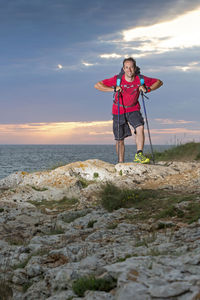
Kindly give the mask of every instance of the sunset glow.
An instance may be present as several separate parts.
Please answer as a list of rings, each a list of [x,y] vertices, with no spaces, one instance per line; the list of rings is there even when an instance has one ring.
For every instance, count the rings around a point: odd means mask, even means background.
[[[81,122],[36,123],[18,124],[0,124],[0,143],[3,144],[111,144],[115,143],[112,130],[112,120],[107,121]],[[194,129],[186,127],[195,122],[181,120],[159,119],[155,119],[156,124],[157,123],[165,125],[165,128],[156,128],[155,125],[151,127],[151,134],[153,142],[159,144],[167,144],[174,136],[178,137],[182,140],[186,138],[189,140],[194,140],[199,141],[200,129]],[[133,136],[126,139],[127,144],[135,144],[135,137],[133,132]],[[152,124],[155,121],[149,120]],[[148,137],[145,142],[148,144]],[[145,133],[147,137],[147,132],[145,128]],[[171,129],[170,127],[174,125]]]

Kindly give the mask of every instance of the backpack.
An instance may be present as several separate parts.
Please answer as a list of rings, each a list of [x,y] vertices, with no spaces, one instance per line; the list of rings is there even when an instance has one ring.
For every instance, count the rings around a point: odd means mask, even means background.
[[[125,72],[124,71],[122,67],[121,70],[119,74],[117,76],[117,82],[116,86],[120,86],[122,77],[123,76]],[[136,76],[138,76],[140,80],[140,84],[143,85],[145,85],[144,77],[141,73],[140,75],[140,71],[136,69]]]

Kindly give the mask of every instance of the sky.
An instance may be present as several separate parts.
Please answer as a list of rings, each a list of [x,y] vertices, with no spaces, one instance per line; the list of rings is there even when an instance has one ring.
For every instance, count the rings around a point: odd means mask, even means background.
[[[200,0],[145,0],[141,1],[131,0],[55,0],[0,0],[0,144],[110,144],[114,142],[112,130],[112,117],[111,113],[113,98],[112,93],[103,93],[94,88],[95,83],[118,74],[122,66],[123,58],[131,56],[136,59],[143,75],[163,80],[163,87],[147,95],[150,99],[145,102],[152,140],[153,144],[171,144],[192,141],[200,142],[200,91]],[[134,143],[134,135],[125,140],[128,145]],[[148,136],[145,141],[148,145]]]

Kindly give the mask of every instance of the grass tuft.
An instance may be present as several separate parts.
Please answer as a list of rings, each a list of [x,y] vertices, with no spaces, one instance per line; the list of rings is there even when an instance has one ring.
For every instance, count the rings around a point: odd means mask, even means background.
[[[118,258],[116,262],[122,262],[126,261],[126,259],[130,258],[133,256],[129,254],[128,253],[125,257],[119,258]]]
[[[85,292],[85,291],[89,290],[98,291],[103,291],[108,292],[114,288],[115,286],[116,288],[117,280],[111,277],[107,278],[95,278],[95,277],[91,275],[89,276],[85,276],[80,278],[73,283],[72,288],[73,290],[78,296],[83,297]]]
[[[123,208],[135,207],[136,208],[142,208],[147,204],[146,200],[153,197],[156,193],[156,191],[150,190],[145,190],[141,191],[126,189],[121,189],[117,187],[111,183],[106,183],[106,185],[102,186],[102,188],[99,195],[100,195],[101,203],[104,208],[108,211],[111,212],[118,209]]]
[[[51,228],[51,230],[46,234],[50,235],[54,235],[61,234],[65,233],[64,229],[63,229],[59,226],[55,226],[57,227]]]
[[[37,201],[31,201],[33,200],[27,201],[30,203],[34,205],[38,208],[40,209],[45,208],[51,209],[52,210],[63,211],[70,208],[75,205],[78,201],[76,198],[70,198],[64,197],[60,200],[43,200],[39,202]]]
[[[199,220],[200,218],[200,205],[199,203],[191,202],[186,208],[187,214],[186,212],[185,217],[186,219],[188,224],[190,224]]]
[[[110,230],[117,228],[118,224],[119,223],[114,222],[113,223],[109,223],[106,228]]]
[[[34,186],[31,186],[33,190],[34,189],[36,191],[40,191],[40,192],[48,190],[49,189],[44,187],[42,188]]]
[[[93,228],[94,224],[98,221],[96,220],[90,220],[87,225],[87,228]]]
[[[13,269],[16,270],[17,269],[21,269],[25,268],[29,261],[31,257],[31,254],[29,257],[22,262],[19,263],[13,266]]]

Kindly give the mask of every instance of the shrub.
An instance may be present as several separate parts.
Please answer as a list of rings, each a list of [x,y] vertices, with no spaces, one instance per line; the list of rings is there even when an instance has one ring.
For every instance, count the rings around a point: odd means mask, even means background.
[[[130,191],[125,192],[125,191],[120,189],[114,185],[110,183],[108,183],[104,186],[103,186],[100,192],[101,203],[104,208],[108,211],[111,212],[120,208],[129,206],[127,200],[134,197],[133,193],[129,192]]]
[[[128,208],[133,206],[137,208],[142,208],[146,206],[148,204],[147,201],[148,200],[153,197],[156,193],[156,191],[148,190],[139,191],[135,190],[125,189],[121,189],[117,187],[111,183],[107,183],[104,187],[103,185],[102,188],[100,192],[100,200],[102,205],[107,211],[111,212],[120,208]]]
[[[73,283],[72,288],[73,290],[78,296],[83,297],[85,292],[85,291],[90,290],[103,291],[108,292],[115,287],[116,287],[117,281],[118,280],[111,278],[113,277],[105,278],[95,278],[95,277],[91,275],[89,276],[85,276],[80,278]]]

